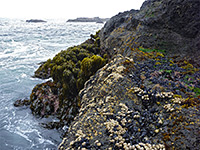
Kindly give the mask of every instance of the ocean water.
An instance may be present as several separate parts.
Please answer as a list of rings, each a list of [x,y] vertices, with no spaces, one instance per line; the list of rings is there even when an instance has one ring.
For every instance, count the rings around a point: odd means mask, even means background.
[[[58,145],[61,141],[60,134],[57,130],[50,130],[42,128],[40,124],[44,119],[35,118],[31,113],[30,109],[25,107],[17,108],[13,106],[13,102],[18,99],[29,98],[32,88],[37,84],[45,81],[31,77],[36,69],[38,68],[38,63],[54,57],[57,52],[66,49],[71,46],[77,45],[89,38],[90,34],[93,34],[103,26],[103,24],[89,23],[66,23],[65,20],[50,20],[46,23],[27,23],[23,20],[13,19],[4,19],[0,18],[0,150],[51,150],[56,149]]]

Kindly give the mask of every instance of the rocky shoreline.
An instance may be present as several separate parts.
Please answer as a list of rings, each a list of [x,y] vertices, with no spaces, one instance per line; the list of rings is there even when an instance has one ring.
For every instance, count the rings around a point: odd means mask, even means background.
[[[200,29],[199,2],[186,0],[177,1],[169,0],[146,0],[139,11],[133,10],[118,14],[107,21],[103,28],[85,42],[77,46],[71,47],[66,50],[62,51],[53,58],[41,64],[35,73],[35,77],[45,79],[52,78],[52,80],[35,86],[29,100],[17,100],[14,106],[29,105],[34,116],[41,117],[55,116],[60,121],[47,123],[44,126],[48,128],[62,129],[64,139],[57,149],[102,149],[115,150],[122,149],[126,150],[131,149],[187,149],[198,150],[200,146],[200,59],[200,47],[199,43],[200,33]],[[68,130],[63,130],[67,126],[69,126]]]

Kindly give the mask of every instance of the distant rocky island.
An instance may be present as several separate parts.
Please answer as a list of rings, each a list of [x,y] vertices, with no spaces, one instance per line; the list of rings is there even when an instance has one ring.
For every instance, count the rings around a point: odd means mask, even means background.
[[[103,18],[95,17],[91,18],[85,17],[78,17],[80,18],[72,19],[67,20],[67,22],[90,22],[103,23],[109,20],[109,18]]]
[[[39,19],[29,19],[31,20],[26,20],[26,22],[31,23],[36,23],[47,22],[47,21]]]

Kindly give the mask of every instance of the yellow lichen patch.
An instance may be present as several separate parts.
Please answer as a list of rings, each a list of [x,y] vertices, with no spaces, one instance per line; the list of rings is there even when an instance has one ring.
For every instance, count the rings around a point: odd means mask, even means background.
[[[159,52],[157,52],[155,57],[162,56],[160,57],[164,57],[164,54]]]
[[[160,62],[156,62],[155,65],[161,65],[161,63]]]
[[[125,31],[125,28],[123,27],[120,28],[120,27],[116,29],[111,33],[116,33],[117,32],[121,33]]]
[[[199,98],[191,97],[187,98],[184,102],[181,103],[183,104],[182,107],[182,108],[186,108],[196,106],[200,106],[200,103]],[[200,96],[199,95],[199,97],[200,97]]]

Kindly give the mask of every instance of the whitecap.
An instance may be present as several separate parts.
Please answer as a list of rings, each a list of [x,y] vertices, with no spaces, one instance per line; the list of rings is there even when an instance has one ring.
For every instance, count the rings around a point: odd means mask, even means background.
[[[26,139],[27,142],[28,140],[31,144],[32,140],[29,139],[29,137],[22,133],[18,131],[16,131],[13,133],[17,134]]]
[[[21,76],[22,78],[26,78],[28,76],[24,73],[22,73]]]
[[[9,54],[14,52],[14,50],[10,49],[6,49],[4,52],[4,54]]]

